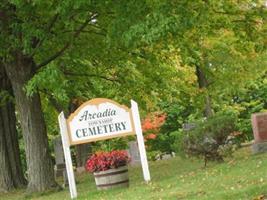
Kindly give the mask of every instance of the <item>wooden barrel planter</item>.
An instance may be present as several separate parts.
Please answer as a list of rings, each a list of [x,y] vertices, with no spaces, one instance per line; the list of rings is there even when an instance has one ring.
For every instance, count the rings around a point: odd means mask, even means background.
[[[95,172],[94,174],[96,185],[98,190],[104,190],[113,188],[124,187],[129,187],[128,168],[128,166],[123,166],[116,169],[111,169],[104,171],[99,172]]]

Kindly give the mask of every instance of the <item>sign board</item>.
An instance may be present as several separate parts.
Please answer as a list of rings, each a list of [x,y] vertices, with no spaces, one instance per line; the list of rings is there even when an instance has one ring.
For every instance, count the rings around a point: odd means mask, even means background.
[[[102,98],[97,98],[87,102],[82,105],[66,120],[62,111],[58,117],[62,141],[67,172],[68,177],[70,194],[72,199],[77,197],[77,193],[70,150],[70,146],[73,145],[107,139],[117,137],[132,135],[136,135],[138,144],[144,179],[146,182],[150,181],[150,175],[142,131],[138,107],[137,103],[131,99],[131,109],[130,109],[111,100]]]
[[[122,106],[115,102],[108,99],[98,98],[87,102],[78,108],[75,112],[71,114],[67,121],[68,127],[69,136],[70,144],[72,145],[84,143],[112,138],[122,136],[131,135],[135,134],[131,110],[125,106]]]

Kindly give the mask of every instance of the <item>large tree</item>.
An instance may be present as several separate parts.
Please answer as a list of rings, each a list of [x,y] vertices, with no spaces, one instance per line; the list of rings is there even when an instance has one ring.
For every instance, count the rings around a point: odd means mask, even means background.
[[[42,111],[39,92],[34,93],[31,97],[26,95],[25,86],[30,79],[42,68],[60,56],[73,45],[74,42],[86,27],[96,16],[93,8],[86,1],[75,3],[71,1],[64,1],[64,5],[53,1],[28,2],[22,1],[6,1],[0,3],[0,16],[1,38],[0,36],[1,51],[0,56],[8,76],[11,82],[14,94],[19,120],[21,124],[25,147],[28,172],[28,192],[39,191],[43,191],[57,186],[53,173],[53,166],[49,150],[45,123]]]
[[[16,128],[16,123],[15,108],[14,103],[12,97],[13,96],[11,84],[5,72],[3,65],[0,64],[0,95],[1,99],[0,104],[0,170],[0,192],[4,191],[9,191],[10,189],[17,188],[25,186],[26,182],[24,177],[21,163],[19,147],[18,142],[18,136]]]

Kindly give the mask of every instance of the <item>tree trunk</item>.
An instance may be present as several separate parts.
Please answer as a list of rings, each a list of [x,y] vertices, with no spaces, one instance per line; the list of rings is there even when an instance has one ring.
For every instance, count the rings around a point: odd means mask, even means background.
[[[0,105],[0,170],[1,168],[0,177],[0,191],[7,191],[13,188],[17,188],[25,186],[26,182],[24,177],[21,163],[17,132],[16,128],[16,124],[15,109],[13,102],[7,101]],[[5,72],[3,65],[0,65],[0,89],[7,92],[12,96],[12,89],[11,84]]]
[[[208,82],[204,73],[202,69],[198,66],[196,66],[196,72],[198,84],[200,89],[207,89],[208,85]],[[209,95],[207,94],[205,97],[205,107],[203,113],[206,118],[207,116],[207,118],[212,116],[213,114],[211,103],[211,99]]]
[[[12,179],[16,188],[22,187],[26,185],[26,181],[23,174],[22,166],[20,157],[20,153],[18,141],[18,136],[16,128],[16,122],[15,109],[14,104],[10,102],[5,106],[0,109],[3,119],[5,131],[5,135],[6,143],[8,154],[10,166],[12,174]]]
[[[90,153],[91,153],[91,145],[89,144],[79,144],[81,145],[76,145],[76,161],[77,167],[85,167],[86,162]]]
[[[57,185],[54,179],[53,165],[48,146],[48,140],[45,123],[41,107],[41,103],[39,93],[32,94],[32,97],[28,97],[25,92],[25,85],[32,77],[34,73],[35,68],[35,64],[32,58],[28,58],[20,53],[17,53],[14,57],[14,62],[5,64],[6,71],[11,81],[13,89],[17,107],[19,119],[21,124],[23,136],[25,144],[25,148],[28,173],[28,192],[40,192],[56,187]]]
[[[14,188],[14,184],[12,180],[12,176],[10,167],[9,163],[8,154],[6,146],[5,139],[3,123],[2,117],[0,114],[0,170],[0,192],[6,192]]]

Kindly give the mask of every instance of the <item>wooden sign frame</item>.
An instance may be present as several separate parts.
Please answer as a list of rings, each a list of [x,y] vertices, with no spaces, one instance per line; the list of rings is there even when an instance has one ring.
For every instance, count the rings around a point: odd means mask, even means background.
[[[133,117],[131,109],[130,109],[124,105],[122,105],[112,100],[104,98],[95,98],[84,103],[68,117],[67,122],[68,133],[70,144],[70,145],[74,145],[92,142],[109,139],[117,137],[129,136],[130,135],[135,135],[135,127],[133,121]],[[98,106],[98,105],[103,103],[107,103],[107,102],[115,105],[123,109],[127,112],[129,113],[131,125],[133,130],[134,131],[130,132],[122,133],[114,135],[104,136],[94,139],[87,139],[82,141],[78,141],[76,142],[72,140],[70,128],[70,123],[74,118],[74,117],[78,115],[81,110],[85,107],[89,105],[92,106]]]
[[[62,111],[59,115],[58,118],[60,129],[61,138],[62,138],[63,149],[65,161],[67,173],[69,185],[70,195],[72,199],[77,198],[77,192],[74,173],[72,163],[71,153],[70,150],[70,146],[73,145],[91,142],[93,141],[104,140],[116,137],[120,137],[130,135],[136,135],[140,154],[142,168],[144,179],[147,183],[151,180],[150,175],[144,142],[144,138],[142,132],[140,117],[138,108],[138,104],[135,101],[131,100],[131,109],[123,105],[121,105],[116,102],[109,99],[100,98],[96,98],[89,101],[81,105],[74,113],[70,115],[69,119],[66,120]],[[88,139],[83,141],[75,142],[71,141],[69,122],[78,114],[81,109],[88,105],[98,105],[103,103],[107,103],[107,102],[111,103],[119,107],[124,109],[125,111],[129,112],[131,125],[132,125],[132,132],[118,134],[111,136],[97,138],[93,139]]]

